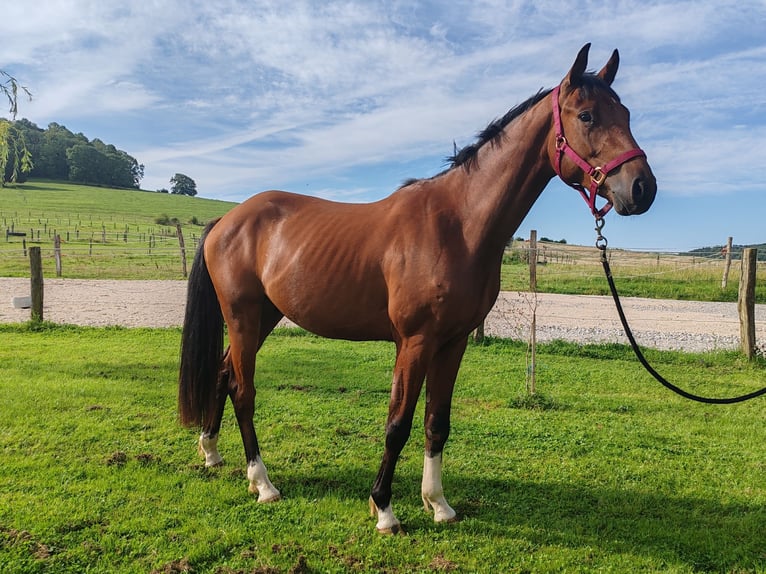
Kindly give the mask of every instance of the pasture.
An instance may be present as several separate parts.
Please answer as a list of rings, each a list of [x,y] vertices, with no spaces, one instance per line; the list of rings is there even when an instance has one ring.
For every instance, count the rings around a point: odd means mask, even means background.
[[[0,214],[2,233],[0,240],[0,277],[28,276],[29,262],[23,251],[22,237],[6,238],[6,230],[25,233],[27,246],[40,245],[43,255],[44,276],[55,276],[53,236],[57,233],[61,238],[63,277],[79,278],[150,279],[182,279],[182,270],[176,223],[181,225],[188,251],[187,256],[190,265],[196,243],[206,222],[229,211],[235,203],[185,196],[103,188],[59,182],[35,181],[1,189],[3,199]]]
[[[34,181],[1,190],[3,200],[0,206],[0,277],[26,277],[29,273],[29,262],[23,251],[21,237],[4,238],[6,229],[27,233],[27,245],[41,245],[45,277],[54,277],[53,234],[58,233],[61,238],[63,278],[158,279],[183,279],[180,253],[174,219],[182,225],[189,264],[204,223],[229,211],[235,203],[182,196],[100,188],[57,182]],[[717,252],[705,257],[692,257],[666,253],[650,253],[611,249],[610,253],[612,269],[621,293],[626,296],[712,301],[736,301],[739,278],[739,261],[733,261],[727,289],[720,289],[724,263]],[[594,247],[541,243],[539,248],[538,287],[539,292],[607,295],[608,288]],[[502,271],[502,290],[527,290],[529,283],[526,242],[515,241],[509,249]],[[756,303],[766,303],[766,269],[762,264],[757,272]],[[711,238],[711,243],[722,241],[726,238]]]
[[[391,344],[329,341],[293,331],[279,331],[266,342],[258,362],[256,422],[270,476],[286,498],[277,504],[258,505],[248,492],[241,443],[230,405],[225,413],[220,446],[226,465],[206,470],[196,453],[197,433],[177,425],[176,387],[179,335],[178,329],[93,329],[47,325],[0,325],[0,402],[4,407],[0,423],[0,572],[213,572],[217,573],[326,572],[766,572],[766,432],[763,400],[724,408],[694,404],[673,396],[644,374],[627,347],[547,344],[538,349],[538,400],[525,397],[525,344],[496,340],[469,346],[458,380],[453,408],[453,431],[445,452],[445,490],[463,521],[439,526],[422,510],[419,493],[422,464],[422,399],[411,439],[403,452],[394,486],[394,501],[408,536],[382,537],[375,533],[366,502],[382,451],[393,354]],[[747,364],[736,353],[694,354],[648,352],[648,357],[670,380],[703,394],[730,395],[766,385],[763,359]]]

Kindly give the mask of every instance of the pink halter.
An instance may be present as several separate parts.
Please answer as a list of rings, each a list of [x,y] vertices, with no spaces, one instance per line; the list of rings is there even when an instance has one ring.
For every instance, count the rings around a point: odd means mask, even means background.
[[[599,187],[603,184],[610,172],[630,160],[637,157],[646,157],[645,152],[638,148],[625,152],[601,167],[593,167],[570,147],[563,133],[560,114],[559,97],[560,87],[558,86],[552,90],[552,104],[557,153],[555,157],[554,168],[557,175],[567,184],[580,192],[595,217],[600,220],[612,207],[612,203],[608,201],[601,209],[596,209],[595,203]],[[561,160],[564,153],[591,177],[590,184],[587,190],[583,185],[566,181],[561,174]]]

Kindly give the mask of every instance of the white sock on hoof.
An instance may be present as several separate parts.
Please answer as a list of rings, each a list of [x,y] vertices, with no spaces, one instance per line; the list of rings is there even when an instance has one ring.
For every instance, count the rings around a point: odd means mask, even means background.
[[[255,460],[248,463],[247,475],[250,482],[249,489],[250,493],[258,493],[258,502],[263,503],[278,501],[281,497],[280,493],[269,480],[266,468],[259,455]]]
[[[205,459],[205,467],[212,467],[222,465],[223,461],[217,449],[218,435],[206,435],[204,432],[199,439],[199,450]]]
[[[403,532],[399,521],[393,513],[392,505],[390,504],[384,509],[378,508],[371,496],[369,500],[371,515],[377,515],[376,529],[379,533],[396,534]]]
[[[455,510],[451,508],[444,497],[442,483],[442,453],[430,457],[426,454],[424,460],[424,466],[421,491],[422,497],[426,511],[430,510],[429,506],[434,509],[434,522],[450,522],[456,520],[456,514]]]

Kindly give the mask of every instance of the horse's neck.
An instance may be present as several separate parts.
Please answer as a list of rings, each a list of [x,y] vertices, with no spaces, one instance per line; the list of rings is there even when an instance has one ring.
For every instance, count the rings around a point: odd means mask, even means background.
[[[468,170],[460,168],[456,170],[463,201],[466,240],[478,250],[502,250],[554,174],[548,158],[547,147],[551,129],[552,117],[549,98],[544,98],[541,102],[505,127],[502,140],[496,144],[490,142],[483,145],[478,152],[477,163]]]

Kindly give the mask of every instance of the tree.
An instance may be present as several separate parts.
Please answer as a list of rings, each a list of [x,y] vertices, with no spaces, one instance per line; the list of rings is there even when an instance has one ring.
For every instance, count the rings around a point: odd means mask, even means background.
[[[23,133],[10,122],[3,120],[0,124],[0,186],[4,186],[6,182],[23,182],[32,168],[32,156],[27,147]],[[20,85],[16,79],[5,71],[0,70],[0,90],[7,98],[9,105],[9,112],[14,120],[18,112],[17,102],[19,90],[26,94],[31,101],[32,94],[25,86]]]
[[[32,97],[31,92],[24,86],[19,84],[15,77],[0,69],[0,90],[7,98],[9,105],[9,112],[11,116],[15,120],[18,110],[17,102],[19,90],[21,90],[31,101]]]
[[[69,172],[68,176],[71,181],[83,183],[107,183],[107,174],[108,166],[107,158],[94,146],[87,144],[77,144],[66,150],[66,156],[69,167]]]
[[[4,186],[6,182],[16,182],[21,183],[26,180],[26,175],[33,169],[32,156],[27,148],[23,133],[17,129],[15,125],[7,120],[2,119],[0,122],[0,187]]]
[[[7,72],[0,70],[0,91],[8,101],[12,122],[0,118],[0,188],[7,182],[24,182],[27,176],[65,179],[108,186],[130,188],[140,188],[140,181],[144,175],[144,166],[127,153],[97,139],[90,141],[82,133],[74,134],[65,127],[52,122],[45,131],[26,119],[15,121],[18,110],[18,97],[20,93],[32,100],[32,93]],[[180,193],[196,195],[196,186],[190,178],[191,186],[186,185]]]
[[[197,192],[195,181],[187,175],[179,173],[177,173],[170,179],[171,187],[171,194],[175,194],[192,196],[196,196]]]
[[[64,126],[56,123],[51,123],[43,130],[25,118],[12,122],[30,153],[33,164],[32,170],[28,175],[32,177],[62,180],[69,180],[106,186],[126,188],[140,188],[140,182],[144,175],[144,166],[127,153],[96,138],[91,141],[81,133],[74,134]]]
[[[36,169],[33,176],[61,180],[67,180],[70,176],[70,169],[67,150],[79,144],[88,144],[87,137],[75,135],[63,125],[52,122],[44,132],[40,148],[40,156],[36,161]]]

